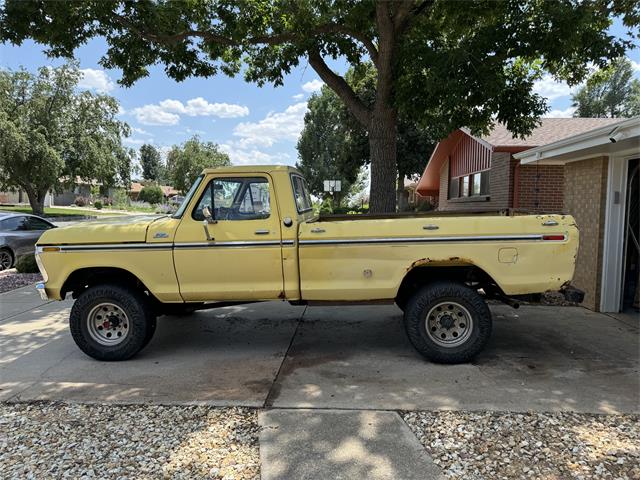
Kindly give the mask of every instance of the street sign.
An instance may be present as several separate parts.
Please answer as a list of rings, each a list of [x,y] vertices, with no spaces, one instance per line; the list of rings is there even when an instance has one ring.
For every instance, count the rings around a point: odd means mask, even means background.
[[[341,181],[339,180],[324,180],[324,191],[333,193],[334,192],[340,192],[341,190]]]

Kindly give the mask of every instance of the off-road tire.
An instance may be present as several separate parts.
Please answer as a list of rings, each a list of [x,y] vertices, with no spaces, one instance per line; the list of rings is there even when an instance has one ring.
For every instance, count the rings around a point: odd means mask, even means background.
[[[467,362],[471,360],[483,349],[490,337],[492,328],[492,320],[490,311],[484,299],[474,290],[459,283],[442,281],[430,284],[417,291],[409,301],[406,307],[404,317],[405,328],[410,341],[419,353],[431,361],[437,363],[454,364]],[[454,346],[443,346],[434,342],[427,332],[427,315],[433,307],[447,301],[455,302],[465,308],[472,318],[470,333],[467,339],[462,344]]]
[[[72,307],[70,317],[70,330],[73,338],[78,347],[87,355],[97,360],[106,361],[118,361],[130,359],[146,346],[151,339],[155,330],[155,319],[148,301],[142,293],[111,284],[104,284],[90,287],[79,296]],[[103,345],[92,339],[88,331],[87,320],[90,311],[97,305],[104,302],[113,303],[123,310],[127,316],[130,330],[122,343],[111,346]]]

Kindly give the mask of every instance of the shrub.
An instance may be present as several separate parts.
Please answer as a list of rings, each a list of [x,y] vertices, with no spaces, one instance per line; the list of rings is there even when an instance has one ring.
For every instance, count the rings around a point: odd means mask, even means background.
[[[429,201],[427,200],[422,202],[418,203],[416,210],[420,212],[424,212],[433,210],[434,208],[433,204]]]
[[[76,206],[81,207],[85,207],[88,203],[88,199],[82,196],[79,196],[75,198],[74,203]]]
[[[19,273],[39,273],[39,269],[36,262],[34,254],[29,254],[19,258],[16,264],[16,268]]]
[[[125,209],[129,204],[129,198],[125,189],[118,189],[113,192],[113,198],[112,205],[119,209]]]
[[[99,210],[101,210],[103,206],[102,201],[98,200],[97,199],[94,203],[94,207]]]
[[[139,196],[139,200],[146,202],[150,204],[158,204],[162,203],[163,199],[163,191],[159,186],[155,185],[151,185],[149,186],[145,186],[140,192]]]
[[[177,210],[177,205],[163,204],[161,205],[160,205],[156,208],[155,213],[162,214],[172,214],[176,212]]]
[[[324,215],[333,214],[334,211],[332,203],[330,199],[325,199],[320,206],[319,211],[320,214],[326,214]]]

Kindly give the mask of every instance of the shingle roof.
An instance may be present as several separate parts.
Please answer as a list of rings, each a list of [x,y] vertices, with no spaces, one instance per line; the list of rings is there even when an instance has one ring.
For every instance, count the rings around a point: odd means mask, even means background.
[[[544,145],[601,127],[605,125],[618,123],[624,120],[619,118],[542,118],[541,123],[526,139],[514,138],[502,123],[497,125],[489,135],[479,137],[484,141],[496,147],[500,146],[505,147],[532,147]]]

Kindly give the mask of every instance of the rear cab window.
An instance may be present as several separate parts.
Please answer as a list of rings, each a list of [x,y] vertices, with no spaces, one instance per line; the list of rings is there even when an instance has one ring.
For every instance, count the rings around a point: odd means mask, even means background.
[[[303,213],[312,210],[312,205],[310,195],[307,187],[306,182],[302,176],[298,174],[291,174],[291,179],[294,197],[294,199],[298,213]]]

